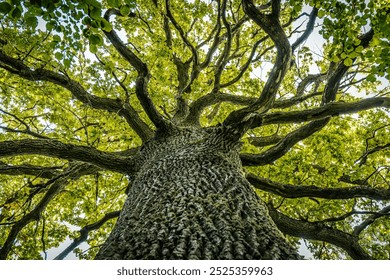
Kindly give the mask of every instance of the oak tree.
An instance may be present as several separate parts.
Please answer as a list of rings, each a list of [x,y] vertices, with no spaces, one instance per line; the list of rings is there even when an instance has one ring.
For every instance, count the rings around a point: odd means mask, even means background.
[[[297,249],[303,241],[316,259],[390,259],[390,149],[389,87],[390,69],[390,3],[385,0],[303,0],[256,0],[109,0],[105,1],[87,0],[5,0],[0,5],[0,259],[47,259],[47,251],[70,239],[69,246],[55,258],[62,259],[73,250],[80,259],[298,259]],[[83,242],[89,243],[86,252],[77,247]]]

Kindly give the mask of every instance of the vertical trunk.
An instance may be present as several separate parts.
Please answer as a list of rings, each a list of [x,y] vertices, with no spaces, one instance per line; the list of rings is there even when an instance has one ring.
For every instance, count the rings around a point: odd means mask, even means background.
[[[264,204],[257,196],[243,175],[238,156],[238,149],[236,143],[229,143],[222,134],[197,130],[187,130],[171,136],[155,139],[146,145],[142,151],[146,163],[144,164],[134,181],[116,226],[96,257],[98,259],[295,259],[300,258],[286,241],[271,219]]]

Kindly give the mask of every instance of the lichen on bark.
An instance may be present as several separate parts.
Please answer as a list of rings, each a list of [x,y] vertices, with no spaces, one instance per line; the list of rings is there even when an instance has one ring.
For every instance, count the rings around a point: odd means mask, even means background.
[[[188,129],[177,130],[172,134],[154,138],[144,145],[140,155],[143,159],[144,164],[135,178],[120,216],[111,234],[97,255],[95,259],[299,259],[300,257],[284,238],[270,217],[267,208],[254,191],[244,176],[238,154],[239,143],[230,141],[219,128],[214,130]]]

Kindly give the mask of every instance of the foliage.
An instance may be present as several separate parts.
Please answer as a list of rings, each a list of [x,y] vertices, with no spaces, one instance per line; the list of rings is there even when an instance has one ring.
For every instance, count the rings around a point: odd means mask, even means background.
[[[42,259],[49,248],[57,247],[68,238],[75,239],[75,247],[85,239],[91,248],[86,252],[77,251],[80,258],[92,258],[113,227],[115,215],[104,215],[121,209],[134,172],[124,164],[159,129],[168,123],[183,126],[236,126],[241,128],[242,160],[248,179],[272,211],[302,222],[309,228],[314,225],[344,237],[344,245],[332,243],[332,239],[312,233],[286,232],[296,244],[303,238],[314,257],[320,259],[352,258],[347,249],[355,244],[372,258],[389,259],[390,245],[390,159],[389,81],[390,77],[390,5],[387,0],[259,1],[231,0],[143,1],[125,0],[89,1],[68,0],[0,1],[0,173],[0,244],[12,243],[12,249],[0,248],[8,259]],[[82,227],[89,236],[81,241]]]

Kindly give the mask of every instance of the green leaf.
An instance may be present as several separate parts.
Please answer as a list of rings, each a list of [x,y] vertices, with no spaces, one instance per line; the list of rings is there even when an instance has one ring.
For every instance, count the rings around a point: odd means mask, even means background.
[[[348,59],[347,57],[344,61],[344,65],[350,67],[348,66],[352,66],[353,62],[353,60],[352,59],[348,57]]]
[[[101,9],[99,8],[94,7],[90,13],[91,18],[94,19],[100,19],[101,17]]]
[[[102,30],[106,32],[110,32],[112,30],[112,26],[111,23],[110,23],[105,19],[103,18],[100,22],[100,23]]]
[[[109,0],[107,1],[109,6],[115,8],[119,8],[120,4],[121,4],[121,0]]]
[[[97,53],[97,45],[93,44],[90,44],[89,47],[90,52],[93,53]]]
[[[38,26],[38,19],[35,17],[27,17],[25,21],[26,21],[27,26],[28,26],[34,29]]]
[[[71,60],[69,59],[64,59],[63,63],[64,65],[64,67],[69,68],[71,65]]]
[[[58,42],[62,41],[61,40],[61,37],[58,35],[54,35],[53,37],[53,41]]]
[[[63,54],[59,52],[57,52],[56,54],[55,52],[55,56],[58,60],[62,60],[63,58]]]
[[[325,16],[325,11],[321,9],[321,10],[318,11],[318,17],[321,18]]]
[[[95,7],[101,9],[102,7],[101,3],[95,0],[84,0],[86,4],[91,5],[89,6]]]
[[[366,78],[367,81],[370,82],[375,82],[376,80],[376,78],[374,74],[369,74]]]
[[[101,36],[98,34],[92,34],[89,36],[89,40],[92,45],[101,45],[103,44],[103,40]]]
[[[9,3],[5,2],[1,2],[0,5],[0,13],[6,14],[10,12],[12,10],[12,6]]]
[[[14,8],[11,13],[11,17],[14,19],[19,19],[21,17],[22,13],[22,8],[18,6]]]
[[[122,16],[126,16],[129,15],[129,14],[131,10],[130,6],[126,5],[123,5],[122,7],[121,5],[120,12]]]

